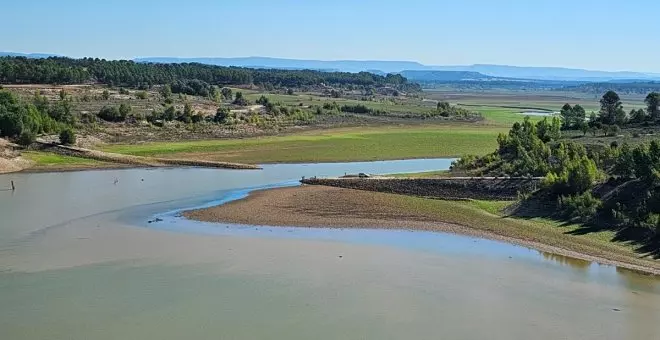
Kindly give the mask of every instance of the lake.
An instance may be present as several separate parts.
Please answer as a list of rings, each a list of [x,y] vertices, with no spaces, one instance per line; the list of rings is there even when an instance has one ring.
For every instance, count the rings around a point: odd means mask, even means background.
[[[0,339],[253,339],[262,338],[285,339],[402,339],[477,338],[500,339],[660,339],[660,280],[630,271],[545,253],[500,242],[439,233],[381,230],[347,230],[242,226],[189,221],[177,216],[177,211],[237,199],[258,188],[295,184],[303,176],[333,176],[362,172],[380,174],[448,169],[451,159],[354,163],[265,165],[262,172],[192,168],[111,170],[56,173],[27,173],[0,175],[0,189],[14,180],[17,191],[0,191]],[[157,217],[163,221],[148,223]]]

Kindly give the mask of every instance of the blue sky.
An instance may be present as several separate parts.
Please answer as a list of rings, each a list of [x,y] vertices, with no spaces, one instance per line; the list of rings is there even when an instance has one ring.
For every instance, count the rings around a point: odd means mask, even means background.
[[[93,1],[89,0],[31,1],[8,1],[3,1],[2,32],[0,36],[0,51],[56,53],[76,57],[95,56],[113,59],[151,56],[212,57],[263,56],[309,59],[415,60],[426,64],[447,65],[485,63],[527,66],[559,66],[606,70],[624,70],[660,72],[660,0],[611,1],[607,0],[465,0],[443,1],[419,0],[396,1],[390,0],[334,0],[330,1],[278,0],[141,0]]]

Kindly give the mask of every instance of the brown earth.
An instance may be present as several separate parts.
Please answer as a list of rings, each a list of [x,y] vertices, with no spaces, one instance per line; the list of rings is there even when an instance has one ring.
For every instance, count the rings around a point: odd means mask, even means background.
[[[660,275],[660,263],[635,257],[634,253],[589,253],[588,248],[572,247],[571,236],[566,235],[561,244],[554,243],[550,244],[541,243],[537,239],[519,235],[506,229],[497,230],[481,226],[471,226],[445,222],[435,214],[421,210],[412,210],[392,199],[401,195],[319,186],[306,186],[274,189],[254,192],[246,199],[231,202],[220,206],[184,212],[184,216],[191,219],[210,222],[223,222],[253,225],[278,226],[385,229],[417,230],[454,233],[506,242],[540,250],[546,252],[600,263],[613,265],[651,274]]]

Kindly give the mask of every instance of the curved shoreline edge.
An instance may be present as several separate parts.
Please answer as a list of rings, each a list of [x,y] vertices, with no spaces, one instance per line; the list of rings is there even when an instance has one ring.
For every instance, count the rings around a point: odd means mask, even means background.
[[[650,275],[660,275],[660,262],[625,253],[591,252],[585,249],[575,250],[577,244],[572,244],[571,236],[565,235],[565,243],[554,245],[508,233],[504,230],[497,230],[489,228],[477,228],[449,221],[417,211],[409,212],[398,209],[388,200],[395,197],[395,202],[408,196],[317,186],[302,186],[258,188],[246,191],[246,195],[221,203],[217,201],[195,208],[182,209],[178,211],[184,218],[205,222],[280,227],[351,229],[384,229],[440,232],[498,241],[541,251],[627,269]]]

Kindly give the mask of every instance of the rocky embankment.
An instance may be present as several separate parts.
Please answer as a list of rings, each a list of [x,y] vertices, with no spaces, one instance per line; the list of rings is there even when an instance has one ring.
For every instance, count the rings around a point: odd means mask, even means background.
[[[389,193],[401,194],[444,199],[469,199],[492,200],[513,200],[518,198],[519,193],[535,191],[539,187],[540,178],[467,177],[416,179],[418,178],[311,178],[300,180],[303,184],[328,186]]]

